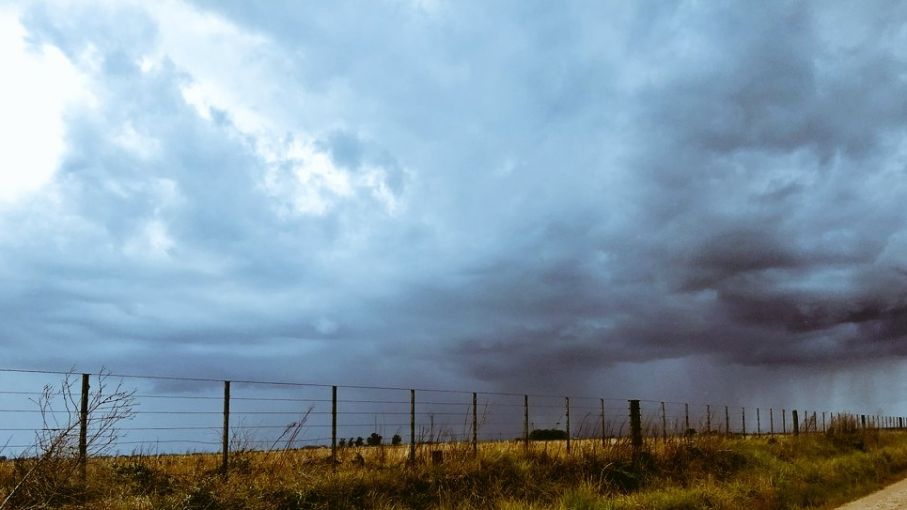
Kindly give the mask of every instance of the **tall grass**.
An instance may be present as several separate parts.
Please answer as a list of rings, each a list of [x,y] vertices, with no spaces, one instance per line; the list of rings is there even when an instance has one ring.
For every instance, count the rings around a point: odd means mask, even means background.
[[[829,433],[786,437],[724,438],[716,435],[647,443],[643,452],[633,452],[626,442],[574,441],[569,455],[560,441],[534,443],[527,452],[519,442],[482,443],[475,458],[469,444],[419,445],[417,463],[407,462],[408,446],[353,447],[339,450],[338,465],[332,465],[328,449],[278,450],[263,452],[241,451],[232,456],[228,479],[221,476],[217,455],[141,455],[91,459],[87,487],[78,487],[75,479],[68,488],[69,497],[46,502],[21,498],[12,500],[8,508],[62,508],[210,510],[231,509],[422,509],[610,509],[788,509],[827,508],[874,489],[907,471],[907,432],[863,431],[840,422]],[[0,462],[0,501],[16,485],[35,459]],[[441,463],[431,461],[431,450],[444,452]]]

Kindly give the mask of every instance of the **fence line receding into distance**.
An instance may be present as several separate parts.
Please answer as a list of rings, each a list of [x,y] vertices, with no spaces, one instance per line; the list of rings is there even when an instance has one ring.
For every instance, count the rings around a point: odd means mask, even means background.
[[[39,437],[67,428],[78,428],[78,456],[83,465],[92,454],[165,453],[219,453],[225,475],[232,451],[313,448],[324,449],[335,466],[339,448],[383,444],[405,447],[409,461],[416,461],[418,453],[438,444],[463,443],[476,455],[481,442],[511,441],[528,449],[536,439],[547,440],[569,453],[577,448],[602,446],[622,437],[638,448],[647,441],[668,441],[700,434],[750,436],[823,432],[842,418],[863,428],[903,429],[905,418],[863,413],[617,398],[610,396],[575,396],[529,393],[479,392],[443,389],[317,384],[282,381],[222,380],[205,378],[9,369],[0,369],[0,454],[28,455],[36,452]],[[97,414],[124,412],[114,429]],[[91,443],[101,437],[103,450],[91,451]],[[129,409],[115,408],[125,402]],[[121,402],[109,395],[125,397]]]

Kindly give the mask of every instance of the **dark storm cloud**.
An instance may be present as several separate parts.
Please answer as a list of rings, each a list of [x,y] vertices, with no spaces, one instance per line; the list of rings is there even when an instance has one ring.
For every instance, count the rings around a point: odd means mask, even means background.
[[[471,5],[424,2],[297,4],[200,3],[197,10],[178,4],[128,10],[140,32],[123,33],[118,13],[55,12],[35,7],[22,17],[34,40],[55,44],[92,76],[99,107],[69,119],[69,148],[49,194],[0,212],[3,235],[0,341],[11,358],[39,364],[50,347],[67,366],[73,357],[114,365],[346,382],[434,381],[441,386],[465,379],[490,387],[581,387],[640,363],[666,367],[672,378],[706,360],[718,368],[745,365],[750,378],[772,366],[836,367],[842,359],[869,361],[907,352],[907,219],[902,203],[907,191],[905,8],[898,2],[853,11],[847,4],[762,3],[758,5],[493,3]],[[212,39],[226,46],[223,52],[199,57],[183,49]],[[150,156],[113,136],[133,131],[149,139]],[[88,347],[84,352],[59,347],[69,341]],[[90,32],[71,20],[91,17]],[[173,15],[189,28],[174,33]]]

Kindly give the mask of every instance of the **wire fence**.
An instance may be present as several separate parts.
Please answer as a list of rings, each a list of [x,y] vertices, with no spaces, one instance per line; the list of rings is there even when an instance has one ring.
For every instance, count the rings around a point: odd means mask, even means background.
[[[444,444],[461,444],[476,450],[482,442],[509,441],[528,447],[537,440],[546,440],[569,452],[585,444],[602,444],[627,438],[635,443],[675,440],[703,434],[749,436],[772,434],[801,434],[822,432],[843,419],[862,428],[903,429],[905,418],[862,413],[616,398],[612,396],[574,396],[465,391],[444,389],[315,384],[280,381],[233,380],[106,373],[76,374],[72,372],[0,369],[0,454],[10,456],[36,455],[48,439],[65,432],[78,437],[77,454],[82,458],[97,455],[192,453],[221,453],[225,470],[230,453],[234,451],[317,448],[327,450],[336,459],[337,449],[383,445],[399,445],[414,460],[417,449]]]

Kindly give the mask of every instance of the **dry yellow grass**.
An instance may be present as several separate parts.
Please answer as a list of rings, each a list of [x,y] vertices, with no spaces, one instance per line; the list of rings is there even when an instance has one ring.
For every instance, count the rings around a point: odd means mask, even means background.
[[[34,499],[47,496],[38,487],[12,498],[9,508],[34,508],[41,507],[119,509],[240,509],[367,508],[390,509],[419,508],[466,509],[684,509],[705,508],[732,509],[827,508],[874,489],[907,469],[907,433],[850,432],[845,434],[729,439],[713,436],[647,444],[647,449],[636,457],[623,440],[603,446],[599,440],[574,441],[569,455],[563,441],[535,442],[527,452],[519,442],[481,443],[475,457],[469,444],[419,445],[416,464],[407,462],[408,445],[339,449],[337,465],[331,465],[329,448],[233,453],[227,480],[219,472],[219,455],[153,455],[91,459],[87,487],[82,491],[75,476],[68,477],[47,502]],[[23,472],[34,460],[0,462],[0,501],[21,479]],[[440,466],[431,462],[431,450],[444,452]]]

